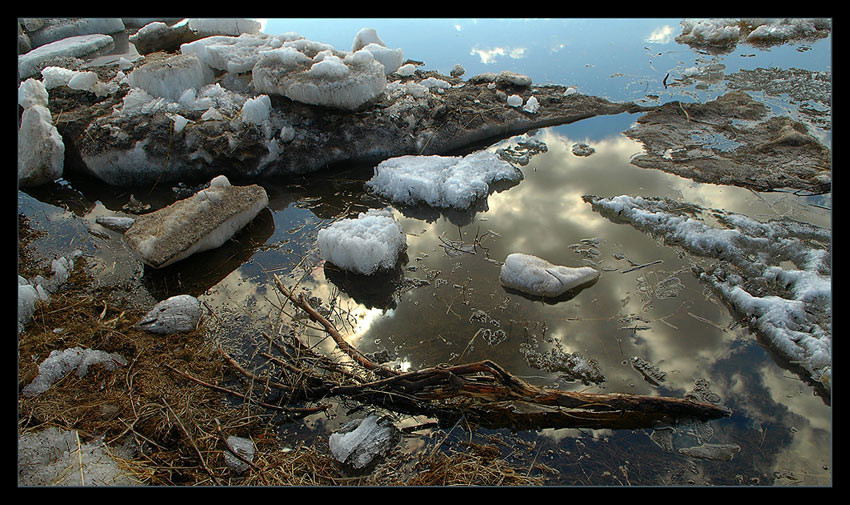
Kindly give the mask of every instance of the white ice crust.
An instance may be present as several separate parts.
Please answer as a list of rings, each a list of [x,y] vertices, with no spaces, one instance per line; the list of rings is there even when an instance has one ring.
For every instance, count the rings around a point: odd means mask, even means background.
[[[397,263],[400,255],[406,248],[406,238],[402,228],[389,210],[378,210],[372,209],[364,213],[360,213],[357,218],[341,220],[318,232],[318,244],[321,256],[327,261],[343,269],[364,275],[371,275],[379,271],[391,270]]]
[[[437,208],[467,209],[489,193],[490,185],[498,181],[519,181],[524,177],[520,171],[491,151],[479,151],[463,157],[439,156],[422,156],[410,155],[391,158],[380,163],[375,169],[374,176],[367,182],[366,187],[370,192],[391,200],[396,203],[413,206],[423,204]]]

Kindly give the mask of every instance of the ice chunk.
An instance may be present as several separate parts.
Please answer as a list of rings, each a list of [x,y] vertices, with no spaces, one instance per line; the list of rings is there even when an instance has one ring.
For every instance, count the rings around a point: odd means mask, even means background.
[[[110,371],[114,370],[118,365],[123,366],[127,364],[126,360],[120,355],[116,353],[109,353],[99,350],[86,349],[81,347],[74,347],[63,351],[53,350],[49,355],[39,366],[39,373],[32,382],[23,388],[22,393],[26,396],[31,397],[42,393],[48,389],[56,382],[75,369],[78,377],[84,377],[87,373],[90,366],[101,365]]]
[[[384,66],[374,58],[369,51],[358,51],[352,54],[334,52],[331,46],[302,39],[285,43],[283,47],[268,51],[261,51],[259,60],[252,70],[252,76],[255,89],[258,93],[278,94],[299,102],[348,110],[355,110],[378,97],[384,90],[387,82]]]
[[[173,296],[156,304],[137,324],[138,327],[151,333],[162,334],[168,334],[191,331],[195,329],[201,317],[200,301],[192,295],[183,295]]]
[[[173,101],[178,101],[187,89],[192,88],[197,89],[214,82],[214,75],[210,67],[205,64],[194,54],[180,54],[161,60],[151,61],[140,66],[131,72],[128,78],[128,83],[131,87],[143,89],[152,96],[166,98]]]
[[[555,298],[567,292],[595,281],[600,275],[598,271],[590,267],[580,267],[576,268],[556,265],[536,256],[520,253],[509,254],[500,272],[500,281],[503,286],[531,295]]]
[[[356,52],[361,49],[370,44],[374,44],[385,47],[385,43],[383,41],[377,34],[376,30],[373,28],[362,28],[356,35],[352,46],[351,53]]]
[[[525,106],[523,108],[524,111],[532,114],[536,113],[539,109],[539,103],[535,96],[531,96],[526,102]]]
[[[488,194],[492,184],[498,181],[518,181],[523,178],[522,173],[495,153],[487,151],[479,151],[463,157],[429,156],[417,156],[411,155],[391,158],[382,162],[375,168],[374,175],[366,184],[367,190],[394,202],[412,206],[422,204],[438,208],[468,209],[475,203]]]
[[[202,37],[221,35],[228,35],[237,36],[244,33],[255,34],[259,32],[261,27],[261,23],[253,19],[239,18],[189,18],[189,29],[195,32]]]
[[[522,106],[523,101],[521,97],[519,95],[513,94],[515,95],[510,95],[507,99],[507,105],[511,106],[512,107],[518,107]]]
[[[384,66],[386,75],[397,71],[403,62],[404,58],[403,50],[399,48],[397,49],[390,49],[375,43],[370,43],[361,49],[371,53],[374,58]]]
[[[270,98],[266,95],[261,95],[256,97],[247,99],[241,110],[240,117],[243,122],[258,125],[269,119],[271,107],[271,103]]]
[[[103,50],[114,47],[115,43],[111,36],[102,34],[94,34],[90,35],[82,35],[65,38],[36,48],[18,57],[18,69],[20,80],[36,75],[46,61],[60,57],[82,57]]]
[[[329,437],[328,442],[332,455],[340,462],[356,470],[361,470],[369,466],[378,457],[387,454],[401,439],[400,433],[389,418],[372,414],[364,419],[350,421],[341,427],[339,431],[332,433]]]
[[[391,270],[397,263],[400,255],[406,248],[406,237],[400,225],[393,217],[391,211],[371,209],[365,213],[360,213],[357,218],[341,220],[318,232],[318,244],[322,258],[343,269],[365,275],[371,275],[379,271]]]
[[[52,114],[47,107],[40,105],[32,105],[24,110],[18,137],[18,182],[21,187],[37,186],[60,178],[63,174],[65,147],[62,137],[52,122]]]
[[[213,68],[233,73],[250,72],[260,57],[260,52],[280,48],[285,42],[302,38],[296,34],[291,33],[283,35],[269,36],[262,34],[243,34],[237,37],[231,36],[213,36],[180,45],[180,51],[184,54],[195,54],[205,63]]]
[[[48,106],[49,97],[46,84],[36,79],[30,78],[21,83],[18,89],[18,104],[25,109],[35,105],[40,105],[44,107]]]
[[[232,186],[225,176],[217,176],[211,183],[209,188],[200,191],[191,197],[176,202],[160,210],[139,216],[124,235],[131,249],[146,264],[155,268],[161,268],[200,252],[219,247],[257,216],[268,204],[268,196],[260,185]]]

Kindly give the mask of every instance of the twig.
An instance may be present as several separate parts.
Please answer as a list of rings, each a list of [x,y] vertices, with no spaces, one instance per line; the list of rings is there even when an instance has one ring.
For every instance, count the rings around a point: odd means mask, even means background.
[[[659,259],[651,262],[635,266],[628,269],[622,271],[621,273],[626,273],[656,264],[662,263],[664,261]]]
[[[175,418],[181,429],[188,439],[200,459],[202,465],[209,474],[216,485],[221,485],[214,473],[209,467],[204,459],[202,454],[195,443],[193,439],[186,429],[179,417],[164,398],[161,399],[165,405]]]

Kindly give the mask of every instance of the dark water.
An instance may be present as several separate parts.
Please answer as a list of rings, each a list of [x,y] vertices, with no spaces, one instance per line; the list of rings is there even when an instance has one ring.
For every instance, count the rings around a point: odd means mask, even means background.
[[[523,167],[524,181],[491,195],[483,208],[464,214],[392,208],[406,233],[408,249],[399,270],[382,284],[366,283],[327,268],[319,258],[315,240],[317,231],[341,216],[388,205],[362,192],[370,166],[277,185],[264,182],[270,198],[269,208],[231,242],[193,262],[150,273],[128,258],[118,235],[94,225],[94,217],[119,210],[129,197],[126,190],[112,190],[71,176],[59,186],[19,194],[19,210],[52,233],[44,239],[45,249],[61,255],[79,246],[88,252],[102,278],[136,278],[157,300],[182,291],[200,296],[226,324],[220,327],[221,337],[238,347],[260,331],[274,332],[286,323],[272,279],[275,274],[337,308],[346,315],[345,338],[363,352],[387,351],[402,370],[490,359],[532,383],[577,391],[652,394],[681,397],[701,382],[735,413],[729,419],[650,430],[547,429],[501,434],[536,444],[528,456],[559,471],[552,484],[631,485],[832,485],[832,410],[792,371],[781,364],[690,272],[690,265],[706,261],[665,245],[628,225],[614,223],[593,211],[582,195],[662,196],[763,219],[785,216],[831,228],[831,196],[803,197],[786,192],[758,193],[739,188],[699,183],[628,163],[642,146],[620,134],[638,118],[627,114],[588,120],[529,133],[549,146]],[[530,253],[562,265],[582,266],[591,261],[603,273],[598,281],[569,299],[550,304],[505,291],[498,282],[499,262],[512,252]],[[530,366],[521,350],[549,353],[553,347],[597,361],[605,382],[587,384]],[[679,449],[705,444],[735,444],[741,449],[728,461],[698,459],[679,453]],[[345,417],[313,416],[296,433],[305,439],[339,427]],[[657,368],[664,380],[649,380],[631,365],[636,356]],[[155,207],[168,203],[174,196],[166,188],[143,196]],[[571,146],[579,141],[597,150],[589,158],[572,155]],[[688,48],[673,44],[668,51],[693,56]],[[489,148],[516,145],[516,137]],[[633,264],[654,264],[625,273]],[[88,228],[97,230],[108,238],[90,235]],[[782,50],[792,60],[800,52]],[[574,44],[586,39],[573,32]],[[379,28],[388,46],[395,46]],[[779,56],[761,54],[770,61]]]

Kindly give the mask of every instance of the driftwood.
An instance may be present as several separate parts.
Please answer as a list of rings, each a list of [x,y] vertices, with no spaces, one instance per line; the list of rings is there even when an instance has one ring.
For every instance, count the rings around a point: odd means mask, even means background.
[[[650,428],[661,422],[673,422],[687,418],[706,420],[730,416],[732,411],[722,406],[680,398],[627,394],[600,394],[573,392],[535,386],[509,373],[496,363],[489,360],[403,372],[376,363],[347,342],[335,326],[307,302],[304,296],[294,294],[275,276],[276,286],[295,306],[305,312],[359,368],[372,374],[366,379],[364,375],[343,370],[331,359],[318,355],[294,338],[289,348],[265,335],[285,357],[281,359],[264,353],[263,357],[275,364],[287,379],[272,380],[252,373],[242,367],[222,350],[223,354],[240,373],[256,383],[262,382],[291,402],[311,402],[330,397],[345,397],[403,412],[435,416],[443,425],[452,425],[462,418],[467,422],[490,428],[534,429],[546,427],[630,428]],[[306,370],[298,362],[307,359],[315,364]],[[317,368],[333,370],[332,374],[316,372]]]

